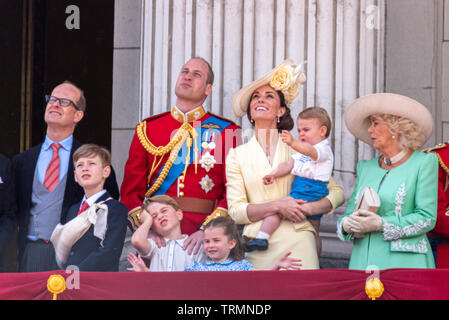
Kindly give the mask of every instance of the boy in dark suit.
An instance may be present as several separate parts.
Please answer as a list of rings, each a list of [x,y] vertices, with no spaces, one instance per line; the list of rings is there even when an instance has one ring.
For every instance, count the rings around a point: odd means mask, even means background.
[[[76,182],[82,187],[85,193],[82,201],[72,206],[67,213],[67,221],[65,225],[58,224],[50,238],[55,248],[57,264],[63,268],[70,265],[77,266],[80,271],[118,271],[119,260],[123,247],[126,233],[127,221],[127,210],[124,204],[112,198],[110,194],[103,188],[105,182],[111,172],[110,155],[108,150],[94,144],[85,144],[76,150],[73,156]]]

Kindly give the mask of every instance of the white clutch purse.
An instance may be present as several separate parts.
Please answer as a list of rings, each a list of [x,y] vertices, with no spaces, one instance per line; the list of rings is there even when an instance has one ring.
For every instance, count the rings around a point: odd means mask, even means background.
[[[354,211],[361,209],[367,210],[376,213],[380,205],[380,199],[378,195],[374,189],[370,187],[365,187],[357,202],[356,206]]]

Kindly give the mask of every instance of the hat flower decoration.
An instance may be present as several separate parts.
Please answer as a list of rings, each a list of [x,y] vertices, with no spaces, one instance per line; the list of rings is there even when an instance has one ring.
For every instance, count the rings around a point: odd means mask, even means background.
[[[306,76],[302,69],[302,65],[296,66],[292,64],[283,64],[275,71],[270,81],[270,86],[277,90],[282,92],[285,98],[287,104],[291,104],[296,97],[297,97],[302,86],[306,81]]]
[[[233,100],[233,110],[236,117],[241,117],[246,114],[251,97],[254,91],[258,88],[264,85],[269,85],[274,88],[274,89],[283,93],[286,103],[291,104],[296,97],[297,97],[302,86],[306,81],[306,76],[302,69],[302,65],[297,65],[290,59],[286,59],[277,67],[273,69],[268,73],[258,79],[253,81],[238,91]]]

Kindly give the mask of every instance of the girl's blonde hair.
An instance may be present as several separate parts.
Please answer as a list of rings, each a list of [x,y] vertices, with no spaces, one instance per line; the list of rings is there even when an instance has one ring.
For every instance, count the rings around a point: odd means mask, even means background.
[[[229,258],[236,261],[244,260],[244,250],[240,240],[240,234],[238,230],[237,226],[230,216],[224,217],[218,217],[213,219],[205,226],[205,230],[209,228],[217,228],[219,227],[224,229],[224,234],[231,240],[236,240],[236,244],[229,254]]]

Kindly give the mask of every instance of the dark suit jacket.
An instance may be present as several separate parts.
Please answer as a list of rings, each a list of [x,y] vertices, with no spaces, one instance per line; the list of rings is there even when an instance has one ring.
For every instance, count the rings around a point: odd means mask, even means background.
[[[67,266],[72,265],[78,266],[80,271],[104,271],[102,272],[118,271],[119,262],[125,239],[127,226],[127,210],[125,205],[115,199],[111,199],[104,203],[108,206],[107,230],[103,242],[103,246],[100,245],[101,240],[94,236],[94,226],[92,225],[84,235],[76,242],[72,248],[66,263]],[[67,222],[76,217],[81,204],[81,201],[69,209],[67,216]],[[96,203],[106,200],[111,196],[107,192],[97,200]]]
[[[14,189],[12,173],[11,161],[7,158],[0,154],[0,225],[0,272],[2,268],[2,259],[3,251],[7,244],[12,234],[12,232],[16,225],[16,204],[14,194]]]
[[[26,245],[32,200],[32,189],[35,170],[40,152],[42,143],[17,155],[13,159],[15,190],[18,208],[17,214],[17,218],[19,226],[18,240],[19,256],[19,265],[21,262],[23,253]],[[68,210],[74,204],[81,201],[84,195],[84,191],[75,180],[74,175],[74,167],[72,157],[75,150],[79,148],[82,144],[74,139],[73,142],[67,175],[67,179],[61,215],[61,224],[65,223]],[[105,188],[111,195],[114,199],[119,199],[119,191],[114,170],[111,170],[111,174],[105,183]]]

